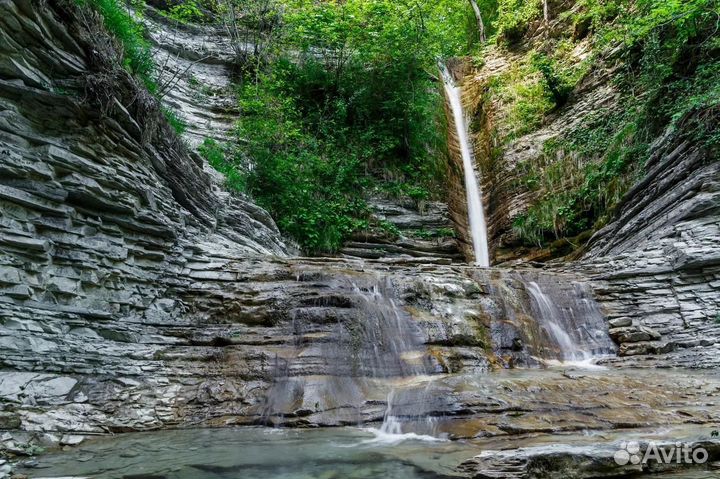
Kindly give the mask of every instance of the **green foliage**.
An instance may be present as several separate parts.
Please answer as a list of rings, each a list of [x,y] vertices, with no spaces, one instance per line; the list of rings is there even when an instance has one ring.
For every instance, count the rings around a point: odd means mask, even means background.
[[[507,131],[503,140],[508,141],[535,130],[541,126],[547,114],[552,111],[555,107],[552,97],[545,84],[542,77],[534,66],[529,61],[513,65],[505,72],[492,78],[490,82],[490,92],[507,106],[507,116],[504,120],[503,128]]]
[[[201,9],[200,6],[196,0],[186,0],[170,7],[167,14],[169,17],[181,23],[200,22],[205,19],[205,15]]]
[[[270,211],[283,231],[292,236],[310,253],[335,252],[354,231],[368,227],[369,213],[364,197],[371,190],[393,191],[397,196],[408,197],[419,203],[444,192],[445,145],[443,99],[436,79],[427,73],[437,71],[437,58],[465,52],[469,48],[470,6],[465,0],[419,1],[411,5],[385,0],[350,0],[346,2],[315,2],[296,0],[286,2],[282,40],[286,53],[278,49],[273,62],[247,75],[239,92],[241,116],[238,126],[238,149],[254,164],[247,177],[248,192]],[[391,234],[398,234],[390,224],[373,225]],[[233,167],[241,169],[240,158]]]
[[[162,15],[183,24],[194,23],[206,23],[214,21],[218,15],[223,13],[227,8],[228,0],[167,0],[158,6],[158,12]],[[236,3],[248,3],[248,0],[230,0]]]
[[[398,238],[401,233],[398,227],[394,224],[388,221],[384,220],[380,220],[377,225],[383,231],[392,238]]]
[[[233,154],[238,154],[231,145],[222,145],[212,139],[205,139],[202,145],[198,146],[198,153],[215,169],[225,175],[227,188],[240,193],[244,193],[248,190],[247,183],[247,174],[236,166],[243,163],[240,158],[232,158]]]
[[[122,45],[124,55],[123,64],[127,70],[141,79],[150,92],[154,92],[158,89],[154,77],[155,64],[153,60],[149,42],[145,39],[143,26],[135,21],[121,0],[75,0],[76,4],[83,6],[90,6],[100,13],[107,29]]]
[[[720,85],[717,81],[717,72],[720,65],[720,50],[716,34],[720,9],[714,0],[695,0],[690,2],[645,0],[631,1],[584,0],[574,14],[578,22],[591,19],[597,58],[609,51],[622,60],[622,67],[616,77],[616,87],[621,93],[619,109],[612,111],[599,111],[564,137],[546,142],[544,154],[520,166],[524,171],[520,184],[536,193],[536,198],[525,214],[515,220],[514,231],[525,243],[541,245],[556,238],[573,236],[589,229],[599,228],[610,219],[623,195],[639,175],[649,155],[651,142],[668,129],[681,129],[686,138],[702,147],[718,149],[720,137],[717,127],[717,111],[720,107]],[[569,66],[557,50],[553,57],[535,55],[534,61],[556,106],[567,99],[567,92],[585,73],[584,66]],[[517,89],[517,84],[504,87]]]
[[[173,110],[166,107],[162,107],[162,111],[164,116],[168,122],[175,132],[179,135],[183,134],[187,130],[187,125],[184,119],[180,116]]]
[[[269,210],[282,230],[293,237],[310,253],[335,252],[349,235],[358,229],[367,227],[368,209],[359,193],[366,187],[360,156],[364,149],[345,142],[347,138],[331,136],[333,125],[327,125],[328,131],[315,131],[306,123],[303,112],[298,108],[296,100],[287,93],[284,74],[279,73],[261,77],[258,84],[246,84],[239,92],[240,104],[243,114],[238,126],[238,136],[246,140],[241,148],[254,162],[247,179],[248,190],[260,204]]]
[[[589,70],[591,62],[585,61],[567,64],[563,59],[569,46],[560,42],[554,56],[532,50],[502,73],[493,77],[490,81],[490,91],[504,106],[507,116],[503,120],[503,142],[507,142],[541,127],[548,115],[566,104],[572,92]]]
[[[556,108],[563,106],[567,101],[575,85],[572,78],[564,74],[558,67],[555,61],[546,55],[541,53],[535,53],[532,57],[532,63],[542,75],[544,80],[545,85],[551,94]]]
[[[498,12],[494,27],[499,37],[511,43],[519,41],[527,29],[530,22],[540,17],[542,13],[542,0],[498,0]]]
[[[527,243],[542,246],[545,241],[577,235],[593,227],[599,226],[608,220],[612,210],[635,179],[637,159],[645,153],[648,145],[636,141],[637,125],[631,122],[622,124],[623,117],[602,112],[595,116],[596,122],[588,127],[575,130],[572,135],[559,141],[547,141],[542,157],[522,166],[526,169],[526,187],[538,192],[538,197],[525,214],[516,219],[513,226],[515,233]],[[616,121],[626,127],[611,136]]]
[[[419,230],[415,230],[408,232],[409,236],[426,240],[436,239],[451,238],[455,238],[456,234],[454,229],[450,228],[436,228],[438,229],[424,230],[426,229]]]
[[[469,12],[469,3],[460,0],[436,2],[426,0],[407,4],[385,0],[352,0],[344,3],[321,3],[298,1],[287,14],[288,37],[303,54],[302,63],[295,68],[281,65],[285,73],[286,83],[310,122],[317,125],[331,121],[341,130],[356,131],[375,158],[369,167],[386,170],[396,167],[405,174],[429,167],[436,174],[439,170],[431,159],[437,158],[436,149],[442,149],[444,140],[437,126],[436,116],[440,110],[441,100],[434,81],[426,71],[436,71],[437,59],[466,51],[468,33],[456,27],[459,21],[463,26]]]

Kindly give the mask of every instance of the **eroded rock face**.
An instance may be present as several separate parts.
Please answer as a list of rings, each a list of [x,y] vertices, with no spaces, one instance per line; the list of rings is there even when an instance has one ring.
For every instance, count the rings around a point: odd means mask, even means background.
[[[635,356],[634,365],[661,363],[703,368],[717,368],[720,345],[720,209],[720,164],[711,152],[699,145],[685,129],[691,129],[697,112],[678,122],[679,127],[655,139],[641,178],[626,194],[613,221],[590,238],[577,238],[588,244],[572,255],[573,260],[549,262],[545,268],[558,271],[572,271],[588,277],[609,321],[613,338],[618,344],[620,356]],[[508,70],[513,60],[512,53],[492,52],[480,72],[465,78],[465,90],[469,112],[475,115],[476,158],[485,191],[489,234],[494,261],[506,265],[534,261],[546,261],[573,250],[567,243],[536,251],[519,248],[512,232],[512,222],[525,212],[537,194],[518,182],[517,166],[541,155],[546,140],[562,137],[597,111],[612,111],[617,108],[618,93],[611,84],[612,72],[600,70],[582,82],[567,106],[552,115],[540,129],[509,142],[500,154],[490,155],[487,147],[503,135],[503,110],[484,94],[491,77]],[[451,215],[464,215],[467,211],[460,201],[450,201]],[[705,112],[716,117],[718,112]]]
[[[512,478],[519,479],[536,479],[566,477],[579,479],[602,477],[626,477],[631,474],[635,475],[665,472],[691,467],[693,464],[679,463],[685,459],[669,461],[658,460],[662,454],[672,455],[673,459],[677,458],[678,451],[688,450],[687,457],[692,458],[692,451],[703,448],[707,453],[707,460],[712,462],[720,456],[720,441],[714,440],[677,442],[665,440],[651,443],[645,442],[637,442],[637,450],[633,449],[636,457],[643,458],[650,447],[652,459],[642,463],[618,464],[614,455],[625,448],[627,443],[619,441],[611,444],[571,445],[556,444],[544,446],[538,446],[505,451],[486,451],[461,465],[461,469],[476,479]],[[702,464],[695,467],[702,468]]]
[[[7,369],[120,377],[149,376],[164,366],[153,358],[157,343],[174,342],[147,329],[148,325],[182,317],[187,306],[176,298],[175,289],[177,281],[194,282],[191,264],[207,252],[219,262],[259,255],[284,256],[289,251],[268,213],[246,200],[223,193],[196,156],[191,155],[168,127],[159,122],[159,108],[124,71],[107,67],[107,41],[94,16],[75,17],[73,7],[59,4],[37,5],[19,1],[0,5],[1,58],[0,63],[0,210],[0,281],[2,366]],[[89,409],[87,402],[103,391],[122,402],[127,399],[119,391],[129,388],[121,378],[79,395],[69,390],[45,395],[49,384],[79,382],[69,377],[21,376],[4,379],[8,398],[29,404],[46,401],[48,405],[72,401],[74,414],[58,412],[47,427],[58,430],[85,429],[71,419]],[[156,422],[167,403],[167,391],[159,396],[152,392],[151,409],[131,411],[128,405],[128,415],[143,424]],[[104,90],[110,96],[95,104],[98,85],[114,85],[116,89]],[[98,50],[89,48],[89,39],[95,40]],[[130,358],[148,360],[139,365]]]
[[[447,233],[453,231],[453,224],[449,217],[447,204],[439,202],[424,202],[417,204],[411,200],[372,198],[368,203],[376,222],[385,222],[393,226],[397,233],[392,235],[385,231],[379,230],[361,231],[354,234],[352,239],[344,245],[340,252],[341,256],[351,258],[378,259],[383,258],[427,258],[430,262],[437,261],[464,264],[465,260],[457,240]]]
[[[230,140],[238,112],[235,97],[232,91],[233,66],[236,59],[232,45],[225,31],[220,28],[209,25],[183,24],[162,16],[152,7],[146,5],[141,18],[153,43],[155,60],[160,70],[160,80],[164,104],[173,109],[187,126],[183,136],[191,148],[195,148],[207,139],[223,142]]]
[[[617,219],[593,237],[585,260],[577,267],[596,273],[598,298],[606,305],[612,326],[618,338],[622,355],[639,356],[639,364],[650,355],[669,353],[666,359],[672,363],[704,368],[718,367],[720,341],[720,163],[702,150],[686,142],[677,133],[670,132],[655,143],[646,177],[631,189],[620,207]]]
[[[402,259],[382,260],[286,258],[291,252],[267,213],[245,198],[228,195],[196,154],[188,153],[169,130],[153,130],[129,99],[137,92],[124,80],[108,111],[97,111],[83,94],[84,79],[98,72],[79,32],[86,28],[60,7],[32,7],[19,0],[0,4],[0,105],[0,350],[0,429],[23,429],[40,444],[79,444],[81,435],[179,426],[271,423],[292,426],[338,425],[381,420],[394,390],[393,408],[400,414],[432,417],[434,432],[455,438],[512,437],[524,435],[718,422],[718,380],[681,371],[652,378],[626,371],[485,374],[508,366],[535,366],[563,352],[534,319],[540,314],[527,285],[537,282],[571,325],[579,316],[598,312],[589,289],[594,288],[622,354],[665,351],[659,343],[691,348],[653,361],[697,367],[709,355],[715,329],[705,311],[717,304],[717,266],[701,235],[693,235],[700,207],[676,221],[675,236],[652,232],[663,247],[635,254],[646,220],[639,220],[615,242],[599,239],[588,260],[559,272],[484,270],[453,264],[458,251],[415,242],[401,247]],[[189,80],[166,100],[196,120],[187,140],[193,145],[217,129],[226,112],[208,114],[205,103],[192,100]],[[377,209],[405,230],[440,227],[448,221],[441,206],[423,215],[382,203]],[[202,60],[199,69],[216,80],[226,73],[223,61]],[[197,32],[188,31],[169,42],[156,37],[157,48],[170,52]],[[1,441],[6,450],[33,452],[11,439]],[[177,71],[196,59],[180,55],[172,68]],[[677,205],[697,189],[675,195]],[[635,357],[606,360],[622,366]],[[674,251],[669,263],[662,254]]]

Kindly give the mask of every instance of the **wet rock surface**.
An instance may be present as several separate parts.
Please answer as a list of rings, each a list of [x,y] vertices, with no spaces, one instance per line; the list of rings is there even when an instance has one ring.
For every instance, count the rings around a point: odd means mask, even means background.
[[[487,199],[486,206],[491,247],[495,262],[504,266],[531,261],[549,261],[542,267],[555,271],[571,271],[587,278],[609,322],[613,338],[618,344],[622,363],[646,367],[665,365],[712,369],[719,367],[720,328],[720,164],[712,153],[700,145],[681,127],[663,132],[651,145],[650,155],[640,180],[630,188],[618,207],[614,218],[591,238],[579,237],[569,241],[587,245],[573,254],[572,260],[550,261],[552,257],[573,252],[567,241],[560,241],[548,249],[535,251],[518,247],[512,231],[512,222],[525,212],[536,193],[518,183],[517,165],[541,155],[546,140],[561,137],[596,111],[614,111],[617,107],[618,94],[612,85],[612,71],[600,70],[584,80],[574,92],[570,103],[549,117],[541,129],[508,142],[499,158],[490,154],[491,143],[505,134],[501,101],[488,101],[484,92],[493,76],[506,72],[517,59],[512,52],[492,52],[479,73],[467,77],[464,86],[468,111],[475,114],[476,157]],[[451,195],[450,212],[459,228],[461,239],[467,236],[467,228],[461,226],[466,210],[463,190]],[[574,54],[579,58],[587,54],[589,45],[580,44]],[[691,125],[694,119],[691,113],[678,124]]]
[[[617,219],[593,237],[585,260],[573,267],[592,273],[598,299],[606,305],[610,322],[615,322],[622,356],[634,356],[636,365],[658,364],[654,359],[659,354],[669,363],[713,370],[719,366],[720,333],[720,164],[673,133],[669,132],[654,145],[647,176],[631,189],[620,208]]]
[[[618,464],[614,456],[627,447],[627,442],[616,442],[611,444],[568,445],[558,444],[523,448],[507,451],[486,451],[461,465],[460,469],[475,479],[487,479],[502,478],[515,479],[534,479],[564,477],[578,478],[617,477],[665,472],[688,468],[688,464],[651,459],[645,463],[631,464],[633,463]],[[691,451],[702,449],[707,451],[707,460],[711,463],[720,457],[720,441],[712,440],[678,442],[666,440],[652,443],[658,452],[657,459],[664,453],[676,458],[678,449]],[[649,442],[637,442],[634,451],[636,457],[643,457],[648,450]],[[686,454],[689,463],[692,459],[692,452]],[[696,467],[705,469],[699,463]]]

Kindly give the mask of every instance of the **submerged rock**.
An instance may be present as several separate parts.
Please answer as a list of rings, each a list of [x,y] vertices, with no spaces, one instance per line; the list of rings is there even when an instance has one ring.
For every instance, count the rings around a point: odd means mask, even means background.
[[[576,479],[604,477],[625,477],[650,472],[669,471],[691,467],[702,467],[720,457],[720,441],[707,440],[688,442],[666,441],[652,442],[627,442],[605,443],[581,446],[557,444],[504,451],[486,451],[462,464],[459,469],[476,479],[515,478],[520,479],[548,479],[560,477]],[[695,450],[703,454],[692,454]],[[699,459],[694,465],[693,458]]]

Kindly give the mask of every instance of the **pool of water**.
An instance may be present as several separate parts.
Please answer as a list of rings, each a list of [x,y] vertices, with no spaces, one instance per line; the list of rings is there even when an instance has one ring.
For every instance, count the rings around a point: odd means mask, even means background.
[[[82,477],[122,479],[268,479],[394,478],[401,479],[456,477],[455,466],[472,455],[476,449],[464,443],[445,441],[417,435],[386,436],[374,429],[349,428],[302,430],[259,428],[181,430],[123,435],[91,441],[71,451],[48,454],[38,457],[36,467],[19,470],[31,477]]]
[[[556,435],[531,435],[509,438],[488,438],[469,441],[452,441],[414,434],[390,434],[379,428],[355,428],[279,429],[255,427],[216,429],[175,430],[126,434],[89,440],[74,449],[41,455],[31,463],[33,467],[21,467],[17,470],[33,478],[154,479],[373,479],[382,478],[405,479],[446,479],[463,477],[456,469],[458,465],[484,450],[496,450],[559,444],[590,444],[635,439],[661,439],[665,437],[697,437],[699,431],[690,426],[660,430],[606,431]],[[646,476],[658,479],[707,479],[720,477],[720,470],[688,470],[680,472]]]

